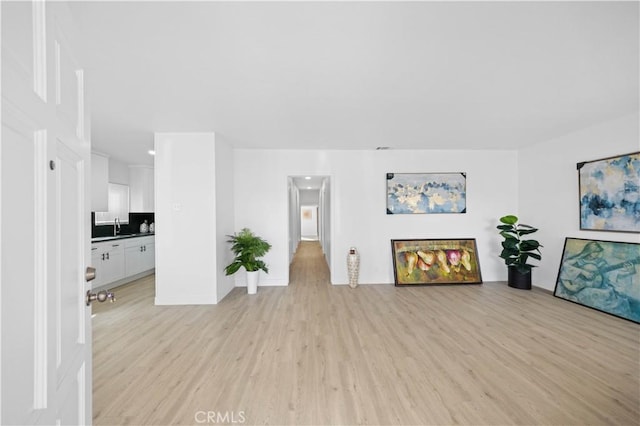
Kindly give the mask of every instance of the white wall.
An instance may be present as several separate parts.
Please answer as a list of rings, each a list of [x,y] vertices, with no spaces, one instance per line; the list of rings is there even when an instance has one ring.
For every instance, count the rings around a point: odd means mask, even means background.
[[[297,214],[300,205],[299,200],[300,192],[296,185],[293,184],[293,180],[290,176],[287,180],[288,200],[288,221],[289,225],[288,229],[289,263],[291,263],[300,240],[300,235],[301,229]]]
[[[630,242],[640,242],[639,234],[579,230],[579,204],[577,163],[623,154],[640,151],[639,116],[638,113],[589,128],[521,150],[519,154],[519,216],[523,222],[537,227],[541,230],[534,236],[545,246],[542,250],[543,261],[534,269],[533,284],[550,290],[554,289],[563,249],[565,237],[569,237]]]
[[[123,162],[110,157],[108,162],[109,172],[109,182],[124,185],[129,185],[130,181],[129,174],[129,168],[127,164]]]
[[[308,190],[302,189],[298,192],[300,192],[300,205],[318,205],[319,201],[320,191],[318,190]]]
[[[319,237],[321,246],[327,262],[330,266],[332,257],[331,246],[332,242],[331,233],[331,203],[330,205],[331,197],[331,188],[330,179],[327,178],[323,180],[319,196]]]
[[[232,262],[233,256],[230,250],[230,245],[226,242],[227,238],[226,236],[234,233],[234,187],[233,183],[234,175],[233,151],[231,145],[222,137],[216,134],[215,143],[215,177],[216,197],[215,201],[216,209],[215,215],[217,240],[216,241],[216,290],[217,296],[216,303],[223,299],[234,287],[234,281],[233,277],[224,275],[224,267]]]
[[[156,207],[155,218],[158,229],[155,240],[156,260],[156,304],[161,305],[184,304],[217,304],[216,282],[219,276],[217,250],[218,240],[216,216],[216,177],[215,138],[214,133],[156,133],[155,138],[155,192]]]
[[[225,236],[247,226],[272,244],[272,249],[265,257],[271,273],[261,276],[261,285],[287,285],[289,280],[290,176],[311,174],[331,177],[332,189],[324,203],[330,208],[331,225],[328,237],[333,253],[330,260],[332,284],[348,283],[345,257],[349,247],[356,246],[361,254],[361,283],[393,283],[393,276],[390,240],[414,238],[476,238],[484,281],[506,281],[506,268],[498,256],[501,240],[495,227],[500,216],[512,213],[541,230],[536,236],[543,244],[543,260],[534,271],[534,285],[553,290],[565,236],[639,242],[638,234],[579,231],[576,163],[639,150],[639,115],[635,114],[517,151],[393,151],[232,150],[230,144],[215,140],[213,134],[180,135],[180,144],[175,143],[176,135],[164,134],[157,136],[164,148],[156,147],[156,173],[158,205],[156,221],[163,231],[156,236],[158,253],[157,302],[216,303],[235,286],[246,286],[242,274],[225,277],[221,269],[232,259]],[[467,214],[386,215],[385,173],[454,172],[467,172]],[[176,256],[166,262],[162,254]]]
[[[518,176],[517,155],[516,151],[410,151],[406,150],[366,151],[251,150],[235,150],[235,228],[249,227],[274,246],[264,259],[270,267],[270,274],[261,278],[261,285],[287,285],[289,278],[288,247],[287,177],[298,175],[323,175],[331,177],[331,239],[332,243],[331,278],[333,284],[347,284],[346,255],[349,247],[356,246],[361,257],[360,283],[393,283],[393,276],[390,240],[410,238],[476,238],[484,281],[506,280],[506,269],[498,255],[500,248],[500,239],[495,228],[499,217],[505,214],[517,212]],[[467,214],[407,215],[386,215],[386,172],[455,172],[467,172]]]
[[[145,165],[129,165],[130,209],[131,212],[153,212],[155,207],[154,192],[154,167]]]
[[[109,157],[99,153],[92,152],[91,157],[91,210],[95,212],[98,211],[108,211],[108,193],[109,171]]]
[[[300,208],[300,216],[301,236],[309,238],[318,238],[318,205],[302,205]]]

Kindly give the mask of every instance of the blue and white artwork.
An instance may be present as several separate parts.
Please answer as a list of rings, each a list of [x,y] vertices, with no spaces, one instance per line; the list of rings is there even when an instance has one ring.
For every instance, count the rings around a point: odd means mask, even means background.
[[[631,232],[640,232],[640,152],[605,159],[582,163],[578,163],[579,173],[580,205],[580,229],[589,230]]]
[[[466,173],[387,173],[387,214],[420,214],[443,213],[466,213]]]
[[[623,318],[640,323],[640,244],[634,243],[604,241],[572,238],[566,238],[562,259],[554,292],[555,296]]]

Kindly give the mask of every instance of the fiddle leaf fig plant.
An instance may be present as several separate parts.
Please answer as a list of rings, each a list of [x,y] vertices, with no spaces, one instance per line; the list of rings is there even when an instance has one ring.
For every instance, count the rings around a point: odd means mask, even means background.
[[[260,270],[268,273],[268,268],[264,261],[258,258],[263,257],[272,247],[268,242],[256,235],[249,228],[243,228],[241,231],[232,235],[226,235],[230,238],[226,241],[232,244],[231,249],[235,256],[231,264],[227,265],[225,268],[226,275],[231,275],[238,271],[243,266],[247,272],[254,272]]]
[[[504,239],[502,246],[503,250],[499,256],[503,259],[508,267],[515,267],[521,274],[528,274],[535,265],[529,264],[528,262],[530,258],[541,260],[540,244],[537,240],[529,239],[527,236],[538,231],[538,229],[529,225],[518,223],[518,217],[514,215],[507,215],[500,218],[501,225],[496,226],[500,230],[500,234]]]

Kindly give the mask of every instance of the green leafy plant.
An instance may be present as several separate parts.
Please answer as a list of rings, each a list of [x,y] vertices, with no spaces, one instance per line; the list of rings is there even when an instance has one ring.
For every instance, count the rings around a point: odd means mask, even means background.
[[[529,225],[518,223],[518,217],[513,215],[508,215],[500,218],[501,225],[496,226],[500,230],[500,234],[504,239],[502,245],[503,249],[499,257],[505,260],[505,264],[510,267],[515,267],[520,273],[524,274],[529,273],[534,266],[528,263],[529,258],[541,260],[540,248],[542,245],[536,240],[524,238],[528,235],[537,232],[538,229]]]
[[[230,238],[226,241],[232,244],[231,249],[235,256],[232,263],[225,267],[225,271],[226,275],[231,275],[238,271],[243,266],[247,272],[254,272],[260,270],[268,273],[268,266],[259,258],[264,256],[269,250],[271,246],[268,242],[257,236],[249,228],[243,228],[241,231],[232,235],[226,235]]]

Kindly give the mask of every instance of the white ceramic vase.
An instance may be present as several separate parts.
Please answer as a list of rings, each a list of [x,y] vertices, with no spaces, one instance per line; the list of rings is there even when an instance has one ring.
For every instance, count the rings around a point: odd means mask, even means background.
[[[257,289],[259,278],[259,272],[261,271],[247,271],[247,293],[251,295],[257,293]]]
[[[347,264],[349,281],[349,285],[351,288],[355,288],[358,286],[359,266],[359,255],[355,247],[351,247],[347,256]]]

